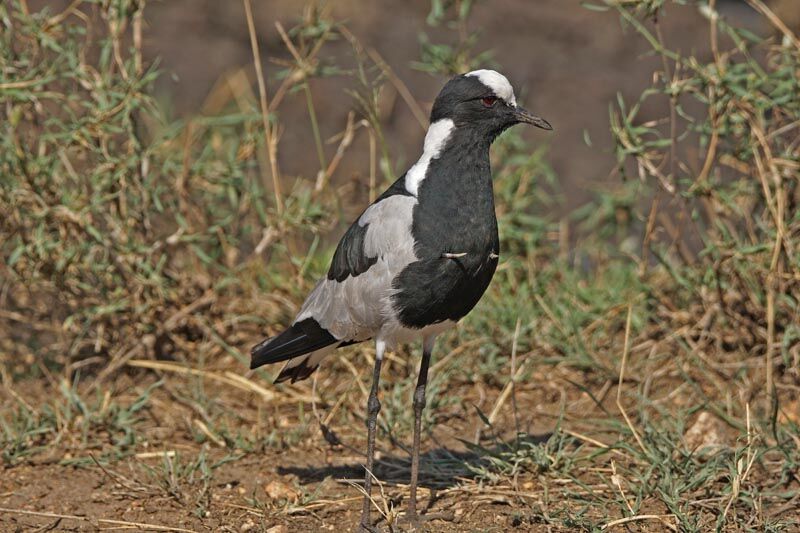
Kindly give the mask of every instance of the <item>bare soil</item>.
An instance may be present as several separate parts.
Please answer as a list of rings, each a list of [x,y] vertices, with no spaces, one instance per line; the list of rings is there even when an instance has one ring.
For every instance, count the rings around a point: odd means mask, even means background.
[[[109,459],[116,450],[113,434],[102,428],[87,433],[85,441],[64,427],[63,440],[58,446],[46,440],[42,452],[15,466],[0,467],[0,509],[20,512],[0,512],[0,531],[91,531],[124,529],[140,523],[140,529],[173,528],[194,531],[356,531],[362,502],[358,486],[363,480],[364,420],[330,425],[341,444],[327,442],[314,419],[299,420],[296,412],[309,406],[287,398],[270,414],[258,415],[260,398],[227,388],[208,385],[205,393],[236,412],[243,425],[262,415],[265,432],[271,425],[300,433],[295,442],[244,452],[198,437],[192,404],[170,401],[170,389],[179,390],[193,386],[165,374],[166,385],[155,390],[136,427],[142,438],[118,460]],[[533,499],[542,498],[542,482],[532,472],[515,478],[516,489],[504,482],[483,486],[468,469],[483,460],[462,441],[472,441],[483,424],[475,414],[475,406],[489,413],[502,391],[482,384],[479,394],[472,393],[457,405],[435,411],[435,423],[424,438],[421,479],[422,506],[427,514],[452,513],[451,519],[432,521],[424,526],[429,531],[500,531],[513,527],[522,530],[549,530],[531,522],[527,513]],[[395,441],[384,433],[378,437],[379,463],[375,473],[381,483],[374,496],[378,505],[404,509],[410,464],[407,453],[400,445],[409,440],[405,435]],[[546,440],[555,423],[564,390],[531,384],[521,387],[516,397],[521,429],[537,442]],[[141,373],[120,376],[113,386],[114,400],[125,405],[156,379]],[[513,438],[515,422],[509,408],[495,422],[505,433],[496,436],[484,428],[480,444],[489,447]],[[187,475],[181,466],[202,455],[212,468],[210,479],[202,480],[198,471]],[[25,399],[45,393],[41,382],[21,382],[15,389]],[[323,415],[333,412],[335,393],[315,405]],[[572,393],[571,403],[579,410],[587,406],[586,399]],[[311,395],[311,389],[304,383],[297,392]],[[445,393],[458,397],[471,387]],[[357,404],[361,395],[353,389],[351,401]]]

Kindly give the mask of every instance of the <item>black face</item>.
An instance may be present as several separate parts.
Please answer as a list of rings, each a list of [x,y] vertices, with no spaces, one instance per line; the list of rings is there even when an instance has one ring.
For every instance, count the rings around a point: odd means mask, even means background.
[[[544,129],[553,129],[547,121],[530,113],[522,108],[509,103],[498,97],[493,90],[485,85],[475,76],[460,75],[453,78],[445,85],[435,100],[431,115],[431,123],[444,119],[451,119],[457,128],[466,127],[476,129],[491,140],[511,126],[521,123],[528,123]]]

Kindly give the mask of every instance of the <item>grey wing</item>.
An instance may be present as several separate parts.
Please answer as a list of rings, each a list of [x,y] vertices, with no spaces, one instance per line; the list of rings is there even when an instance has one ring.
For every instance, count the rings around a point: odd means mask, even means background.
[[[319,282],[303,304],[295,322],[311,317],[340,341],[360,341],[376,335],[391,313],[392,281],[409,264],[417,260],[411,228],[416,197],[404,195],[394,195],[383,198],[369,207],[347,231],[337,247],[328,275]]]

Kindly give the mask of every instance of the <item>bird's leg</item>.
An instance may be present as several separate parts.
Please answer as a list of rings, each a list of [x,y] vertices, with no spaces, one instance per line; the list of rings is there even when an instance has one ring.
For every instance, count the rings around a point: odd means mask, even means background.
[[[372,384],[367,403],[367,421],[368,437],[366,467],[364,489],[365,493],[360,524],[363,530],[372,531],[372,527],[370,522],[370,512],[372,503],[371,498],[371,491],[374,460],[376,427],[378,414],[380,410],[380,403],[378,396],[380,373],[383,355],[385,348],[385,343],[381,341],[376,341],[376,353]]]
[[[428,372],[433,342],[423,342],[423,352],[417,384],[413,398],[414,417],[415,415],[412,454],[411,475],[410,488],[410,496],[407,515],[407,520],[412,523],[418,522],[417,507],[417,487],[419,468],[420,438],[422,413],[426,403],[425,398]]]

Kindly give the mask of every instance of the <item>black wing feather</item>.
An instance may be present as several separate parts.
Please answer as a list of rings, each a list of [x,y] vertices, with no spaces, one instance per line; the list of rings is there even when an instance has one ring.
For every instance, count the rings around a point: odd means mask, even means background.
[[[294,357],[314,351],[339,342],[332,334],[320,326],[314,318],[307,318],[293,324],[283,332],[256,345],[251,351],[251,369],[264,365],[288,360]]]
[[[333,257],[329,271],[327,276],[329,280],[334,280],[340,283],[350,276],[354,277],[368,270],[377,261],[377,257],[369,257],[365,254],[364,247],[364,242],[369,224],[362,226],[357,221],[351,225],[342,238],[338,245]]]

